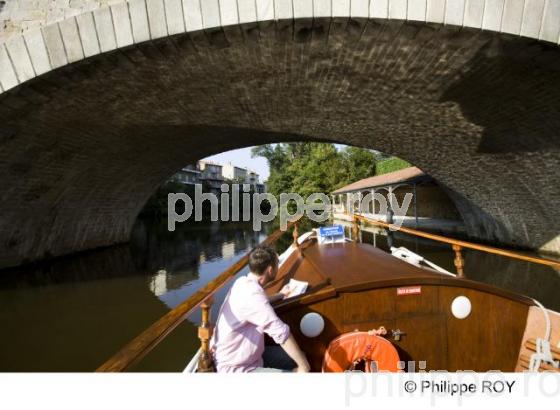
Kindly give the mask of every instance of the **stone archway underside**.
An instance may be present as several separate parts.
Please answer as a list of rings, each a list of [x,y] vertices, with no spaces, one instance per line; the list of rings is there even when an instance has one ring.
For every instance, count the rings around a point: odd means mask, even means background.
[[[555,45],[506,35],[420,23],[366,20],[316,20],[310,30],[293,30],[298,21],[258,23],[174,36],[136,45],[87,59],[43,75],[0,95],[0,267],[126,241],[138,211],[158,185],[184,165],[203,156],[235,148],[278,141],[325,140],[373,148],[405,158],[436,178],[451,194],[473,237],[517,246],[553,250],[560,249],[555,239],[560,232],[560,136],[560,53]]]

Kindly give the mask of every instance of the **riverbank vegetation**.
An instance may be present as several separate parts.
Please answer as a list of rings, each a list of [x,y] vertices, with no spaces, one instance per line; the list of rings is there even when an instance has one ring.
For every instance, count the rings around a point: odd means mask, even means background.
[[[396,171],[412,166],[411,164],[404,160],[400,158],[396,157],[387,157],[387,158],[376,161],[376,175],[380,175]]]
[[[263,157],[267,160],[270,170],[270,174],[267,184],[268,192],[277,195],[283,192],[295,192],[305,197],[313,193],[323,193],[327,194],[341,187],[364,178],[398,170],[410,166],[406,161],[374,151],[350,146],[339,149],[332,143],[284,143],[259,146],[252,148],[252,155]]]
[[[348,146],[340,148],[331,143],[283,143],[258,146],[252,149],[252,155],[263,157],[267,160],[271,172],[267,182],[267,191],[277,196],[281,193],[297,193],[305,197],[313,193],[323,193],[327,194],[341,187],[364,178],[395,171],[411,165],[402,159],[371,150]],[[169,193],[185,193],[194,198],[194,186],[186,185],[175,178],[171,178],[159,187],[147,202],[140,214],[141,217],[152,217],[161,218],[167,214],[167,199]],[[209,204],[205,204],[203,211],[205,217],[209,212]],[[211,192],[210,187],[202,185],[203,192]],[[182,204],[179,200],[177,212],[182,213]],[[265,212],[268,207],[265,200],[264,206]],[[230,184],[235,181],[223,181]]]

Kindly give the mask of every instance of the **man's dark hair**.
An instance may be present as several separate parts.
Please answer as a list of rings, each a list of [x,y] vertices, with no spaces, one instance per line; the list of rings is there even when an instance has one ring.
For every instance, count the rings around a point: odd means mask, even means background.
[[[275,251],[272,247],[268,246],[263,246],[259,245],[252,250],[249,255],[249,267],[251,272],[258,275],[262,275],[266,270],[270,266],[274,266],[278,263],[278,259],[277,255]]]

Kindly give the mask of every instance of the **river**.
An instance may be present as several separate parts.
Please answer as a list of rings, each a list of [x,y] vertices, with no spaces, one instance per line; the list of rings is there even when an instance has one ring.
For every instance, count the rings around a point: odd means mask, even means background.
[[[168,232],[166,222],[139,220],[136,224],[129,244],[80,254],[29,267],[0,272],[0,371],[92,371],[142,331],[221,272],[267,236],[267,228],[256,234],[249,223],[179,224],[175,232]],[[560,274],[551,268],[468,250],[465,254],[465,270],[468,278],[486,282],[536,298],[551,309],[560,311]],[[184,322],[136,367],[133,371],[181,371],[199,346],[196,327],[200,317],[198,312]],[[448,247],[396,234],[393,246],[405,246],[453,272],[453,254]],[[387,235],[375,236],[375,245],[387,251]],[[372,233],[363,232],[363,241],[373,243]],[[225,288],[216,298],[214,314],[225,293]],[[289,244],[288,236],[279,247]]]

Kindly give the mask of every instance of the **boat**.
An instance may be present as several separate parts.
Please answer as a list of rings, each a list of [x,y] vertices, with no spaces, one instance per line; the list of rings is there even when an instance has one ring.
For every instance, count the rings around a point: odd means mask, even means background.
[[[305,293],[272,304],[278,315],[287,324],[307,357],[313,372],[365,370],[370,371],[403,371],[408,372],[437,370],[454,371],[560,371],[560,314],[548,309],[532,298],[465,278],[461,249],[472,248],[560,268],[560,262],[524,255],[510,251],[443,237],[407,228],[415,234],[450,243],[455,254],[456,273],[449,272],[405,248],[395,248],[387,252],[359,240],[359,227],[365,223],[390,225],[356,215],[352,229],[353,241],[345,235],[342,227],[322,228],[299,235],[295,225],[293,243],[280,257],[279,271],[276,279],[265,287],[266,293],[274,294],[292,279],[309,283]],[[100,367],[97,371],[123,371],[139,360],[196,308],[202,308],[202,321],[199,331],[201,348],[185,367],[185,373],[212,371],[209,342],[212,332],[210,313],[211,297],[243,268],[249,260],[246,256],[206,287],[170,312]],[[275,232],[265,242],[272,243],[281,235]],[[361,358],[366,366],[356,367]]]

